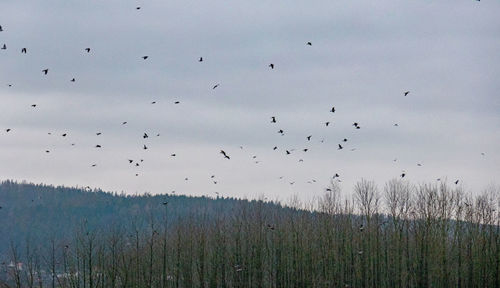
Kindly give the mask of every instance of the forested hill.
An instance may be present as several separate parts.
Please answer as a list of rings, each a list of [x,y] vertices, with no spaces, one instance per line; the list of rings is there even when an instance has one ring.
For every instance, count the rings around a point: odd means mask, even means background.
[[[277,205],[255,201],[240,200],[232,198],[221,198],[195,197],[170,195],[127,195],[105,192],[101,190],[90,190],[82,188],[59,187],[21,182],[5,181],[0,183],[0,254],[6,252],[12,242],[22,246],[28,238],[32,241],[42,242],[50,241],[51,237],[59,239],[69,238],[85,223],[90,229],[107,229],[112,225],[125,227],[146,225],[153,219],[158,222],[163,220],[166,212],[170,225],[181,219],[198,215],[206,220],[212,216],[224,214],[230,215],[240,205],[264,205],[280,209],[284,209]],[[168,200],[168,209],[162,204]]]

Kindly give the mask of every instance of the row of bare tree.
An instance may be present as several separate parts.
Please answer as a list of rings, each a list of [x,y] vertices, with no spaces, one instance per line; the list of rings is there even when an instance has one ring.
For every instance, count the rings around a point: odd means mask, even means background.
[[[387,183],[381,192],[372,181],[362,180],[356,184],[352,198],[342,197],[338,183],[332,181],[324,196],[306,205],[294,201],[290,207],[270,206],[262,201],[252,203],[244,201],[233,211],[217,211],[213,216],[204,211],[193,211],[192,215],[183,219],[167,219],[168,203],[164,215],[154,215],[145,207],[143,218],[133,218],[127,227],[110,224],[99,229],[89,229],[84,223],[75,230],[73,239],[54,239],[49,243],[26,242],[12,244],[10,259],[3,263],[0,281],[4,287],[71,287],[75,288],[140,287],[342,287],[499,287],[500,257],[499,203],[500,190],[493,185],[478,196],[471,196],[458,185],[451,187],[443,183],[415,186],[398,178]]]

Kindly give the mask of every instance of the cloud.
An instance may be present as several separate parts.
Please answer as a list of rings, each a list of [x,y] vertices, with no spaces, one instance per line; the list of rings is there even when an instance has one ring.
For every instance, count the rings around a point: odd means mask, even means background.
[[[94,186],[131,193],[145,191],[160,193],[170,189],[197,195],[218,191],[231,196],[287,196],[297,192],[307,199],[319,194],[334,173],[341,172],[344,189],[349,190],[360,177],[375,179],[379,184],[405,171],[411,181],[433,181],[438,178],[460,179],[477,192],[500,173],[500,154],[495,150],[499,143],[500,105],[497,76],[500,72],[498,2],[470,1],[314,1],[290,3],[283,1],[219,1],[207,2],[190,1],[164,2],[111,1],[6,3],[0,12],[1,25],[0,44],[6,43],[9,49],[0,51],[0,129],[13,128],[11,133],[0,132],[0,172],[3,177],[58,184]],[[145,159],[140,168],[130,167],[127,160]],[[228,161],[218,153],[222,148],[233,157]],[[336,150],[342,138],[349,138],[343,150]],[[214,174],[220,179],[215,186],[208,177]],[[362,127],[359,131],[350,125],[358,121]],[[141,138],[144,132],[161,137]],[[19,53],[22,47],[28,47],[27,55]],[[270,116],[276,116],[278,123],[270,123]],[[103,144],[103,150],[95,150],[95,144]],[[332,105],[336,107],[336,114],[328,112]],[[286,130],[283,137],[277,133],[278,129]],[[295,149],[291,155],[284,155],[287,150]],[[46,77],[41,71],[50,68]],[[304,138],[313,134],[311,142]],[[144,152],[143,144],[151,148]]]

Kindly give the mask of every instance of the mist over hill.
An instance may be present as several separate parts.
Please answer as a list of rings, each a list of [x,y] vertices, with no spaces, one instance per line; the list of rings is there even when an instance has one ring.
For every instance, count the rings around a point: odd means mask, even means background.
[[[92,190],[88,188],[55,186],[7,180],[0,183],[0,248],[0,256],[8,251],[11,243],[24,244],[28,238],[47,244],[52,238],[67,239],[84,224],[89,229],[105,230],[112,226],[131,228],[132,224],[141,227],[152,218],[159,222],[163,221],[166,215],[171,226],[180,219],[197,215],[202,215],[207,222],[215,215],[231,215],[243,202],[247,205],[255,205],[259,202],[264,205],[278,209],[288,210],[280,205],[255,200],[250,201],[233,198],[221,198],[195,197],[171,194],[155,195],[146,194],[138,195],[129,195],[105,192],[99,189]],[[168,201],[168,209],[162,204]]]

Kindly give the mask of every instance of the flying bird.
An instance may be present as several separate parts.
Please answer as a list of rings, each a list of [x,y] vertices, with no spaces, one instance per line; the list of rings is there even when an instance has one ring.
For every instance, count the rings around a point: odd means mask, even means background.
[[[98,136],[102,134],[101,132],[97,132],[96,135]]]
[[[306,137],[308,141],[310,141],[312,136],[313,135],[310,135]]]
[[[1,25],[0,26],[0,32],[3,32],[3,29]]]
[[[22,53],[26,54],[27,52],[27,48],[23,48],[21,49],[21,53]]]
[[[49,69],[46,69],[42,70],[42,71],[46,76],[48,73]]]
[[[402,179],[403,178],[406,176],[406,173],[403,173],[400,175]]]
[[[147,150],[149,148],[145,145],[143,145],[143,150]]]
[[[271,116],[271,123],[276,123],[276,119],[275,116]]]
[[[85,48],[85,50],[88,54],[90,52],[91,48]]]
[[[6,128],[6,132],[10,132],[11,130],[9,127],[7,130]]]
[[[214,89],[218,88],[220,84],[217,84],[213,86],[212,89]]]
[[[7,48],[6,44],[2,44],[4,45],[0,48],[3,50],[6,50]]]
[[[274,69],[274,64],[272,63],[268,65],[271,69]]]
[[[404,94],[404,96],[406,96],[411,92],[409,91],[405,91]]]
[[[74,82],[77,80],[74,78],[73,78],[69,81]]]
[[[335,107],[332,107],[330,111],[330,112],[334,113],[335,111]]]
[[[230,157],[226,154],[227,153],[223,150],[220,151],[220,153],[225,157],[223,158],[230,159]]]
[[[454,183],[457,185],[459,182],[459,180],[456,180]]]
[[[149,56],[143,56],[141,57],[145,60],[149,58]]]
[[[306,45],[312,46],[312,43],[311,42],[307,42]]]
[[[344,147],[340,144],[338,144],[338,150],[344,149],[342,148]]]
[[[203,57],[199,57],[198,63],[199,62],[203,62]]]
[[[38,104],[32,104],[31,107],[35,108],[37,105]]]
[[[328,126],[329,126],[330,122],[325,122],[325,125]]]
[[[143,138],[145,139],[149,137],[147,133],[144,133]]]
[[[96,145],[95,148],[102,148],[102,146],[100,145]]]

